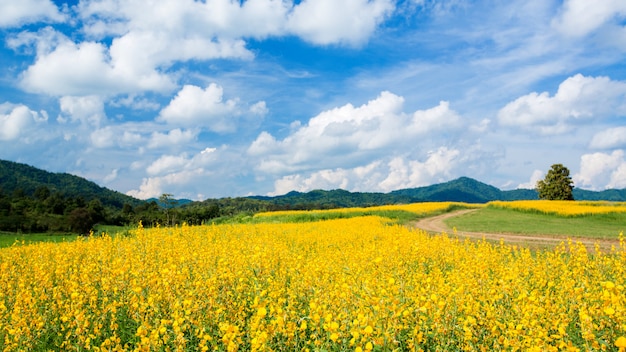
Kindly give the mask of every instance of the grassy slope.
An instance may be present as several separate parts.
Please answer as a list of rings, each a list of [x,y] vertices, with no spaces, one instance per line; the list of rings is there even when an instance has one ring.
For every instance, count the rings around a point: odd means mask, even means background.
[[[41,242],[57,242],[72,241],[76,240],[79,236],[75,234],[62,234],[48,233],[26,234],[19,234],[8,232],[0,232],[0,248],[4,248],[9,247],[17,243],[20,245],[22,244],[29,244]],[[108,225],[100,225],[95,228],[98,233],[106,233],[111,236],[115,236],[119,234],[126,235],[131,228],[127,227]]]
[[[468,214],[448,219],[444,222],[450,227],[455,227],[459,230],[464,231],[492,233],[508,233],[548,235],[566,235],[574,237],[607,238],[617,238],[622,230],[626,233],[626,214],[610,214],[568,218],[552,215],[530,213],[507,209],[500,209],[487,207]]]
[[[77,235],[65,234],[60,235],[56,234],[47,234],[43,233],[39,234],[19,234],[3,232],[0,232],[0,248],[4,248],[12,246],[18,242],[18,244],[30,244],[40,242],[55,242],[72,241],[79,237]]]

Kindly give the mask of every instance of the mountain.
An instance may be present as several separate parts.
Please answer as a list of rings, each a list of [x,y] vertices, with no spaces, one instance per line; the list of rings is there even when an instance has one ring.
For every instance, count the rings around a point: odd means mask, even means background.
[[[495,187],[483,183],[467,177],[462,177],[448,182],[423,187],[399,190],[391,192],[390,194],[397,195],[402,195],[410,197],[414,202],[433,201],[455,201],[471,203],[485,203],[492,200],[502,199],[502,191]]]
[[[275,209],[308,209],[354,207],[433,201],[454,201],[472,203],[484,203],[495,200],[515,200],[538,199],[537,191],[529,189],[503,190],[468,177],[462,177],[447,182],[421,187],[397,190],[388,193],[366,192],[352,192],[340,189],[332,190],[315,190],[305,193],[294,191],[278,196],[253,196],[216,200],[208,199],[204,203],[211,204],[218,202],[234,212],[242,206],[250,206],[244,199],[254,200],[254,210],[265,205]],[[31,197],[39,187],[43,186],[66,197],[81,197],[88,202],[93,199],[99,199],[103,205],[120,209],[125,204],[136,206],[149,203],[100,186],[83,178],[65,173],[52,173],[24,164],[0,160],[0,193],[11,194],[18,190]],[[575,200],[593,200],[626,201],[626,189],[618,190],[592,191],[575,188],[573,192]],[[203,203],[183,199],[177,200],[177,206],[197,205]]]
[[[292,191],[284,195],[272,197],[264,196],[252,196],[248,198],[265,201],[270,203],[279,208],[309,209],[316,208],[332,208],[355,207],[364,207],[384,204],[405,203],[412,202],[413,197],[402,195],[395,195],[382,193],[358,192],[351,192],[340,189],[334,190],[315,190],[305,193]]]
[[[388,193],[371,193],[351,192],[343,190],[333,190],[329,191],[315,190],[305,193],[293,191],[284,195],[272,197],[256,196],[250,198],[266,201],[280,208],[303,209],[312,209],[316,205],[321,208],[344,207],[353,207],[420,202],[443,201],[453,201],[471,203],[485,203],[490,201],[499,200],[506,201],[539,199],[536,190],[531,189],[501,190],[495,187],[467,177],[462,177],[451,181],[423,187],[396,190]],[[599,192],[574,188],[574,196],[575,200],[593,200],[626,201],[626,189],[620,190],[607,190]]]
[[[126,204],[136,206],[145,203],[143,201],[109,189],[100,186],[95,183],[80,177],[65,173],[53,173],[36,168],[25,164],[8,161],[0,160],[0,192],[7,194],[12,194],[17,191],[29,196],[33,196],[38,188],[45,187],[51,192],[55,193],[57,192],[66,197],[74,198],[81,197],[88,202],[97,198],[105,206],[109,206],[120,209]]]

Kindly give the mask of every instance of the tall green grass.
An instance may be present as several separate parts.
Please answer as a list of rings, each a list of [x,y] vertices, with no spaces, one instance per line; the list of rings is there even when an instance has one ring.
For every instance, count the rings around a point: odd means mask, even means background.
[[[568,217],[545,213],[524,211],[494,207],[485,207],[474,212],[448,219],[444,222],[450,227],[455,227],[460,231],[492,233],[507,233],[537,235],[562,235],[574,237],[585,237],[603,239],[617,239],[620,232],[626,232],[626,213],[615,213]]]
[[[27,234],[20,234],[4,232],[0,232],[0,248],[4,248],[9,247],[15,245],[24,245],[42,242],[59,242],[72,241],[76,240],[80,236],[73,234],[49,234],[45,233]]]

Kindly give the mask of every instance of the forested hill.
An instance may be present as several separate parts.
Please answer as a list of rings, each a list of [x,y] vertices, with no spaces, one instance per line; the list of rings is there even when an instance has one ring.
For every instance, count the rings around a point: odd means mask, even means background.
[[[316,190],[305,193],[294,192],[274,197],[261,196],[209,199],[199,202],[172,199],[164,204],[157,199],[143,201],[100,186],[83,178],[65,173],[53,173],[23,164],[0,160],[0,231],[23,232],[47,232],[70,231],[83,234],[96,224],[136,224],[140,221],[145,225],[190,223],[197,224],[219,217],[228,217],[240,214],[250,214],[262,211],[290,209],[317,209],[351,207],[364,207],[380,205],[440,201],[454,201],[472,203],[484,203],[495,200],[538,199],[536,190],[523,189],[504,191],[470,178],[464,177],[447,182],[424,187],[399,190],[387,193],[361,192],[351,192],[344,190]],[[597,192],[574,189],[574,199],[579,200],[595,200],[626,201],[626,189]]]
[[[435,201],[453,201],[473,203],[484,203],[496,200],[510,201],[515,200],[526,200],[539,199],[536,191],[531,189],[501,190],[497,188],[467,177],[462,177],[451,181],[424,187],[405,189],[384,193],[372,193],[350,192],[343,190],[334,190],[330,191],[316,190],[305,193],[293,192],[283,195],[274,197],[258,196],[248,197],[254,199],[266,201],[278,207],[298,209],[316,208],[353,207],[405,203]],[[574,196],[575,200],[593,200],[626,201],[626,189],[618,190],[607,190],[599,192],[585,190],[574,188]]]
[[[134,206],[141,205],[143,201],[109,189],[100,186],[95,183],[80,177],[65,173],[53,173],[46,171],[24,164],[4,160],[0,160],[0,192],[9,195],[16,193],[22,193],[27,196],[34,196],[37,191],[48,190],[43,192],[58,193],[64,197],[71,198],[82,198],[87,202],[97,199],[105,206],[109,206],[121,209],[125,203]]]
[[[398,190],[387,193],[365,192],[351,192],[344,190],[316,190],[305,193],[293,191],[287,194],[273,197],[261,196],[241,197],[239,203],[245,203],[244,199],[251,199],[261,201],[256,207],[265,204],[272,208],[319,208],[342,207],[361,207],[377,205],[432,201],[454,201],[474,203],[483,203],[495,200],[509,200],[538,199],[537,191],[528,189],[521,189],[504,191],[471,178],[463,177],[448,182],[422,187]],[[88,202],[97,198],[103,205],[120,209],[125,203],[134,207],[146,202],[100,186],[81,177],[65,173],[52,173],[24,164],[8,161],[0,160],[0,194],[10,195],[18,192],[32,197],[40,189],[45,188],[52,193],[57,193],[69,198],[81,198]],[[574,188],[574,196],[575,200],[593,200],[626,201],[626,189],[596,192]],[[204,202],[212,203],[228,203],[232,198],[209,199]],[[180,206],[189,202],[179,202]]]

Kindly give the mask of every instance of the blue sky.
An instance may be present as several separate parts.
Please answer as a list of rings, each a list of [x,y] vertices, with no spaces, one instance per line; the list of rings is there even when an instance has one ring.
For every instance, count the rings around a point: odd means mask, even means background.
[[[335,189],[376,192],[423,186],[468,176],[504,189],[531,188],[555,162],[570,168],[576,187],[588,189],[626,188],[626,1],[614,0],[592,2],[585,0],[473,0],[342,0],[239,0],[192,0],[83,0],[71,2],[43,0],[4,0],[0,8],[0,158],[24,163],[55,172],[68,172],[138,198],[151,198],[168,192],[178,198],[201,199],[232,196],[284,194],[292,190]]]

